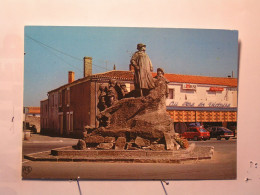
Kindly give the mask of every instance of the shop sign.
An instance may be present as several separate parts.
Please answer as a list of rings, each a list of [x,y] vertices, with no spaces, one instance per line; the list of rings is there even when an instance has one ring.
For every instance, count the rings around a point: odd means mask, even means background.
[[[231,88],[227,88],[227,91],[237,91],[237,88],[233,88],[229,87]]]
[[[173,101],[171,102],[170,102],[169,106],[178,106],[178,102]]]
[[[207,103],[209,104],[203,103],[205,102],[199,102],[201,103],[197,104],[194,102],[190,102],[186,101],[182,104],[181,105],[181,106],[190,107],[206,107],[207,104],[209,107],[227,108],[231,107],[231,104],[225,103],[213,102]],[[170,102],[168,106],[178,106],[179,102],[173,101],[171,102]]]
[[[217,87],[210,87],[209,91],[223,91],[224,89],[225,88]]]
[[[226,108],[231,106],[231,104],[223,103],[225,104],[221,103],[211,102],[207,105],[209,105],[209,107],[222,107]]]
[[[195,103],[189,102],[188,103],[187,101],[183,103],[182,106],[193,107],[195,106]]]
[[[183,89],[192,90],[196,90],[197,86],[196,84],[183,84],[182,87]]]
[[[202,102],[198,104],[198,107],[205,107],[205,103]]]

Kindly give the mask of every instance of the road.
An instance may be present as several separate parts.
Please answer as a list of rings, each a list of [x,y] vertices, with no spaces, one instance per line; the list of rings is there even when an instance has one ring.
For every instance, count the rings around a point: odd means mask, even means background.
[[[32,134],[32,135],[31,139],[27,141],[23,141],[23,155],[25,154],[29,154],[39,152],[47,151],[52,149],[57,148],[68,146],[71,146],[77,144],[78,139],[67,138],[57,137],[53,137],[36,134]]]
[[[23,177],[25,178],[67,179],[76,179],[79,175],[81,178],[94,179],[169,179],[176,179],[180,180],[187,179],[236,179],[236,139],[222,140],[212,139],[208,141],[189,141],[190,144],[194,143],[195,145],[214,146],[215,150],[212,160],[189,161],[181,162],[180,164],[160,163],[118,163],[72,162],[34,162],[24,159],[23,164],[24,171]],[[55,148],[73,144],[78,140],[71,140],[69,139],[59,143],[51,142],[49,144],[38,142],[24,144],[24,153],[40,151],[40,150],[44,151]]]

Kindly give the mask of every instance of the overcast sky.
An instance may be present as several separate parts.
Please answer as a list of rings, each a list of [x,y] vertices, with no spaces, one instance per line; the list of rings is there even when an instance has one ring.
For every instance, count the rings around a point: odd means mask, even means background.
[[[143,43],[147,45],[147,54],[149,55],[155,70],[159,67],[163,67],[166,73],[170,73],[190,75],[198,75],[220,77],[226,77],[234,72],[234,76],[237,77],[238,63],[238,32],[233,30],[215,30],[193,29],[177,29],[155,28],[124,28],[102,27],[59,27],[25,26],[25,52],[24,79],[24,106],[40,106],[40,100],[47,99],[47,92],[67,83],[68,71],[75,71],[75,79],[83,78],[83,57],[88,56],[93,58],[93,74],[112,70],[115,63],[117,70],[128,70],[131,56],[136,50],[137,43]]]

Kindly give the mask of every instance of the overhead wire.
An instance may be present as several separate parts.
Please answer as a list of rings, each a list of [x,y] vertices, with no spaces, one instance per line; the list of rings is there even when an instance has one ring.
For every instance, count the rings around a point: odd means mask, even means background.
[[[44,46],[54,50],[62,54],[70,57],[76,60],[82,61],[82,59],[76,57],[66,53],[62,51],[50,46],[39,41],[27,35],[25,35],[26,37],[42,45],[44,45]]]
[[[52,52],[53,51],[48,48],[46,48],[49,52],[50,52],[56,57],[58,58],[66,64],[73,67],[74,68],[75,68],[81,72],[82,72],[82,70],[75,66],[71,64],[64,60],[64,59],[53,52]],[[45,47],[43,47],[43,45],[40,44],[40,46],[42,46],[44,49]]]
[[[57,49],[39,41],[27,35],[24,35],[28,38],[37,43],[44,48],[46,48],[48,51],[52,51],[53,50],[66,56],[70,57],[74,59],[82,62],[83,64],[83,59],[81,59],[66,53]],[[82,73],[83,71],[77,67],[67,62],[61,57],[56,54],[57,53],[52,52],[53,55],[58,58],[66,64],[75,68],[81,72]],[[104,69],[107,71],[107,70],[108,69],[103,67],[92,63],[92,65],[93,65],[99,68]]]
[[[66,56],[70,57],[74,59],[82,62],[83,64],[83,59],[81,59],[77,57],[71,55],[55,48],[35,39],[28,35],[26,35],[24,36],[39,44],[53,50],[62,54]],[[62,58],[57,56],[58,55],[53,54],[64,62],[68,64],[69,65],[73,66],[73,67],[78,68],[74,66],[66,62]],[[93,65],[102,69],[108,70],[107,69],[107,68],[97,65],[92,63],[92,65]],[[82,70],[81,71],[82,73]]]

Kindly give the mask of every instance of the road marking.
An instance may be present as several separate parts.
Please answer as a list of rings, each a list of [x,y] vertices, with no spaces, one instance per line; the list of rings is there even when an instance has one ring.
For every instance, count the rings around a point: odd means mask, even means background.
[[[59,140],[57,141],[29,141],[27,142],[27,141],[23,143],[61,143],[63,142],[63,140]]]
[[[38,154],[42,153],[49,152],[52,150],[66,148],[71,146],[63,146],[65,147],[61,147],[52,149],[46,151],[38,152],[27,154],[24,155],[31,155]]]

